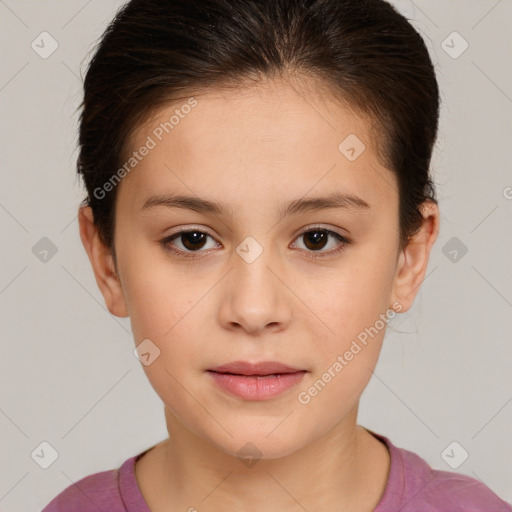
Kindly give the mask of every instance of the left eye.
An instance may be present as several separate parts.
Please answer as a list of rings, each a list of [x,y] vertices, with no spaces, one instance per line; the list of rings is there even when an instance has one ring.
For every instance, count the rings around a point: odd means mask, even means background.
[[[319,249],[323,249],[328,243],[328,238],[335,238],[341,245],[341,247],[335,248],[333,252],[336,252],[342,249],[344,245],[349,243],[349,240],[341,235],[333,231],[321,228],[316,228],[303,232],[297,239],[304,238],[304,244],[309,251],[315,252],[319,252]],[[327,250],[322,252],[330,252],[332,251]]]
[[[336,232],[323,228],[311,228],[298,236],[296,240],[303,238],[306,253],[314,253],[307,256],[315,258],[318,257],[316,253],[334,254],[342,250],[344,246],[350,243],[350,240]],[[208,238],[214,239],[208,233],[194,229],[193,230],[181,231],[175,234],[165,238],[160,242],[164,248],[178,254],[188,257],[196,257],[195,253],[207,252],[200,249],[204,249]],[[334,239],[338,241],[338,247],[334,244],[335,249],[329,250],[323,250],[329,243],[329,238]],[[219,246],[218,242],[214,242],[211,247],[206,247],[206,249],[211,249]],[[177,239],[181,245],[173,243]]]

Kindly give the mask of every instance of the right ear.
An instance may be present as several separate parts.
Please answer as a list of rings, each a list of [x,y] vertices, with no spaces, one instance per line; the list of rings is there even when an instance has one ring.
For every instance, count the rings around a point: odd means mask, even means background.
[[[90,260],[94,273],[97,284],[103,296],[108,310],[114,315],[120,317],[129,317],[122,289],[120,280],[115,268],[112,252],[100,239],[97,228],[94,223],[94,217],[91,207],[87,206],[80,206],[78,213],[78,217],[81,240]]]

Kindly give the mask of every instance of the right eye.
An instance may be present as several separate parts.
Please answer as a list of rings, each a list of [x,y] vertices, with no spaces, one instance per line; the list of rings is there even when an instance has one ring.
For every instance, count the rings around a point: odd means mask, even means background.
[[[161,244],[165,249],[185,257],[197,257],[194,253],[198,253],[207,252],[202,250],[206,244],[208,237],[214,239],[207,233],[197,229],[188,229],[186,230],[181,230],[176,233],[166,237],[160,241]],[[174,244],[176,239],[180,244]],[[217,242],[214,247],[219,245]]]

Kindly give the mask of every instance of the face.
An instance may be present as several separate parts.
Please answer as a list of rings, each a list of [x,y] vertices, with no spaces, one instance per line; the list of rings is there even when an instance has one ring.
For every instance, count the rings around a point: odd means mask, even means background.
[[[111,313],[130,317],[136,346],[144,342],[147,364],[142,368],[171,416],[197,436],[234,455],[250,441],[266,459],[285,456],[313,442],[343,422],[354,421],[354,412],[378,359],[387,322],[398,310],[406,311],[413,296],[404,294],[421,280],[421,258],[416,258],[416,274],[407,270],[405,253],[399,250],[398,191],[395,175],[379,161],[368,121],[311,88],[276,80],[257,87],[227,92],[211,90],[158,111],[152,119],[135,131],[128,153],[139,151],[140,160],[117,187],[115,242],[119,280],[98,279]],[[275,361],[301,371],[278,377],[231,377],[208,371],[236,360],[251,363]]]

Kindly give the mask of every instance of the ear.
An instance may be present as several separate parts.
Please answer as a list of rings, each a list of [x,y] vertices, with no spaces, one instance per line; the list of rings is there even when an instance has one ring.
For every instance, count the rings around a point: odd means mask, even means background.
[[[114,315],[120,317],[125,317],[129,316],[123,294],[120,280],[115,268],[112,252],[100,239],[97,228],[94,224],[94,219],[92,209],[88,206],[80,206],[78,216],[80,235],[83,245],[87,253],[92,266],[97,284],[103,296],[108,310]]]
[[[398,302],[401,306],[400,312],[406,312],[411,306],[423,280],[424,280],[427,268],[431,249],[439,233],[439,210],[437,204],[427,199],[420,207],[423,219],[422,225],[420,229],[415,235],[411,237],[406,247],[402,249],[399,255],[396,272],[393,285],[392,298],[392,302]]]

